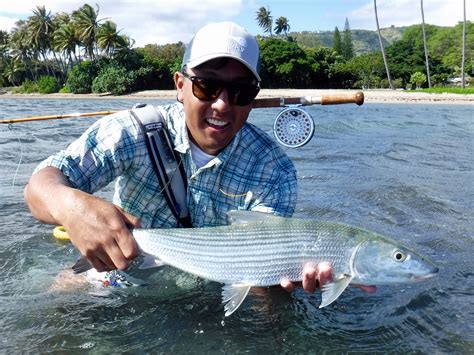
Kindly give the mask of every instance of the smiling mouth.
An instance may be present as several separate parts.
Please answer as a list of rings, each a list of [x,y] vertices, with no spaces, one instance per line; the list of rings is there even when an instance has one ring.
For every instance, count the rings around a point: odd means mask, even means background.
[[[222,129],[229,125],[231,123],[224,121],[211,118],[207,118],[209,119],[206,119],[207,124],[213,128],[220,129]]]

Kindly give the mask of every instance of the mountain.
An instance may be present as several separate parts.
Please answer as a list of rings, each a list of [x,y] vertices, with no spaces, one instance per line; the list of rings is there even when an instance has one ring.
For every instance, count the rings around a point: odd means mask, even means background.
[[[302,32],[291,32],[290,35],[294,39],[300,44],[310,47],[324,46],[325,47],[332,47],[334,31],[304,31]],[[380,49],[377,31],[363,30],[351,30],[354,48],[356,55],[362,54],[378,50]],[[382,38],[383,38],[384,47],[388,46],[402,37],[403,33],[407,27],[395,27],[390,27],[381,29]],[[341,30],[341,35],[343,35],[343,30]]]

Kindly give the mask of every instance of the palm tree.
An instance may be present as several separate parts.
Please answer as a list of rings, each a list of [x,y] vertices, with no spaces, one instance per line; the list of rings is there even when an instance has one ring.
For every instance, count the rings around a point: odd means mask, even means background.
[[[111,21],[107,21],[99,27],[97,35],[97,46],[105,52],[106,56],[111,57],[115,51],[116,48],[120,46],[123,42],[122,38],[119,34],[120,31],[117,31],[115,23]]]
[[[429,65],[429,59],[428,54],[426,37],[425,28],[424,13],[423,0],[420,0],[421,4],[422,25],[423,41],[424,45],[425,59],[427,76],[428,84],[429,88],[431,88],[431,83]]]
[[[463,90],[465,87],[465,55],[466,43],[465,45],[466,39],[466,4],[465,0],[463,0],[463,20],[462,41],[462,53],[461,74],[461,86]]]
[[[262,27],[263,31],[269,33],[271,37],[272,35],[272,27],[273,19],[270,12],[269,8],[262,7],[257,11],[257,15],[256,19],[259,26]]]
[[[42,57],[48,72],[53,72],[48,64],[48,53],[51,49],[51,44],[54,27],[50,10],[46,12],[45,6],[37,6],[33,11],[33,16],[28,18],[27,27],[30,37],[30,42],[34,50],[38,52]]]
[[[8,59],[8,55],[9,49],[8,45],[9,39],[9,35],[7,31],[0,30],[0,71]]]
[[[282,32],[287,36],[290,29],[290,26],[287,18],[282,16],[281,16],[275,21],[276,25],[274,29],[275,33],[278,34],[282,33]]]
[[[72,13],[72,17],[76,28],[78,32],[78,36],[82,43],[85,48],[85,52],[91,59],[95,59],[95,54],[97,34],[99,24],[103,19],[99,20],[97,19],[99,10],[98,4],[95,11],[89,4],[84,4],[81,8],[77,10]]]
[[[133,47],[135,43],[135,40],[131,38],[126,35],[119,35],[118,41],[116,47],[115,46],[114,58],[115,58],[124,62],[127,61],[127,57],[133,56],[134,50],[133,52]],[[173,74],[175,71],[177,70],[173,70]]]
[[[394,88],[392,84],[388,65],[386,58],[380,30],[378,18],[376,0],[374,0],[374,7],[375,13],[376,23],[381,50],[385,67],[389,86],[391,89],[395,89]]]
[[[65,72],[62,74],[66,75],[67,69],[68,68],[72,69],[74,63],[78,61],[76,54],[76,50],[81,43],[76,34],[76,32],[72,23],[67,23],[59,28],[54,32],[53,43],[53,48],[57,51],[63,54],[67,59],[67,63],[65,66]]]
[[[27,22],[23,20],[20,20],[15,23],[15,27],[12,29],[9,44],[11,49],[12,61],[12,68],[11,72],[17,74],[19,70],[17,68],[22,68],[27,68],[30,74],[30,78],[36,80],[36,73],[33,69],[34,64],[34,60],[36,55],[31,45],[31,37],[28,31]]]

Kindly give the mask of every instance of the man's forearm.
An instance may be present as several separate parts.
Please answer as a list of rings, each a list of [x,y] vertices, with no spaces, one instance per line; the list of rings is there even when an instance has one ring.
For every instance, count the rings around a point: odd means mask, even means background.
[[[52,224],[59,224],[61,212],[65,207],[65,203],[68,199],[67,195],[71,193],[72,189],[67,179],[58,169],[51,167],[47,167],[32,175],[29,182],[24,189],[24,197],[30,210],[35,218],[45,223]]]

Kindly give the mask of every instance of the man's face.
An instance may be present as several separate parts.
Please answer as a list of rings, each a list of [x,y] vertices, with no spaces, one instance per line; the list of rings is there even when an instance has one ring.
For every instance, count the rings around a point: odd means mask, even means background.
[[[233,103],[229,100],[227,89],[222,90],[217,98],[211,101],[204,101],[195,97],[192,90],[192,81],[179,73],[175,73],[175,82],[178,92],[178,100],[183,103],[188,131],[191,141],[207,154],[216,155],[228,144],[245,123],[251,109],[251,103],[245,106],[240,106]],[[218,69],[203,65],[198,69],[192,69],[186,68],[185,70],[188,75],[211,79],[216,79],[226,83],[233,84],[239,83],[246,84],[255,84],[255,79],[247,68],[239,62],[234,60],[229,60],[226,65]]]

